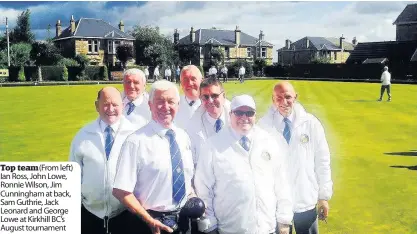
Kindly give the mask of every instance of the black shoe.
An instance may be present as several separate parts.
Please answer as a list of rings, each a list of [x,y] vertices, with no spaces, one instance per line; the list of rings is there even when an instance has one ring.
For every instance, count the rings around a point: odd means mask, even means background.
[[[377,101],[382,101],[382,99],[378,99]]]

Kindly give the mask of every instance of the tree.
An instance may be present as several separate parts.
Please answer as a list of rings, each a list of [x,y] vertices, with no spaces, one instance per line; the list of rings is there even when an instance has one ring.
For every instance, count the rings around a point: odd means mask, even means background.
[[[163,66],[173,63],[174,56],[176,52],[170,38],[165,36],[160,33],[158,27],[146,26],[135,26],[133,30],[132,35],[136,38],[135,42],[135,46],[136,64],[141,65],[147,65],[154,66],[158,64]]]
[[[311,58],[310,63],[315,64],[329,64],[331,61],[330,57],[316,57],[312,59]]]
[[[257,73],[259,76],[263,75],[263,71],[264,69],[267,65],[266,60],[262,58],[256,58],[254,61],[254,68]]]
[[[10,32],[10,42],[13,43],[17,43],[21,42],[28,43],[32,44],[35,40],[35,35],[31,32],[30,19],[30,14],[31,14],[29,9],[25,10],[27,11],[24,11],[18,16],[17,23],[16,27]]]
[[[213,65],[217,67],[224,63],[224,55],[223,50],[222,50],[218,48],[213,48],[215,49],[211,49],[210,54],[210,65]]]
[[[10,48],[10,62],[12,66],[21,66],[30,65],[31,61],[30,60],[30,54],[32,47],[30,44],[26,43],[19,43],[17,44],[13,44]],[[7,50],[6,48],[5,52],[6,58],[7,56]]]
[[[133,46],[130,44],[122,44],[117,47],[116,54],[117,59],[121,61],[124,69],[126,68],[127,61],[128,61],[133,58],[134,54],[133,53]]]
[[[36,66],[47,65],[55,65],[63,58],[61,54],[60,55],[60,50],[52,43],[50,43],[36,42],[32,44],[32,49],[30,54],[31,59],[35,62]]]
[[[179,46],[177,49],[178,53],[179,61],[181,64],[182,65],[194,64],[199,63],[198,58],[199,52],[200,54],[200,49],[198,45],[189,45],[185,46]]]

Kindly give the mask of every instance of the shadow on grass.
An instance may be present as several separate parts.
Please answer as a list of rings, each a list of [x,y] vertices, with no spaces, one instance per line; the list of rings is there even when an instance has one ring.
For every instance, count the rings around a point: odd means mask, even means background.
[[[411,150],[408,152],[395,152],[383,153],[387,155],[402,156],[409,156],[414,157],[412,156],[417,156],[417,150]]]
[[[394,165],[389,167],[396,168],[406,168],[410,170],[417,170],[417,165],[415,166],[406,166]]]
[[[359,102],[363,103],[368,102],[378,102],[377,99],[373,99],[375,100],[349,100],[352,102]]]

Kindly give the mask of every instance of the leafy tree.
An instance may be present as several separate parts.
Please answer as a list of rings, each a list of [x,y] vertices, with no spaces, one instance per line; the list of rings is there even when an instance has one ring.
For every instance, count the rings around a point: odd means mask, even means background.
[[[81,70],[80,74],[78,76],[77,74],[77,79],[80,80],[85,80],[86,78],[85,70],[87,66],[88,66],[90,62],[88,57],[87,56],[82,54],[79,54],[75,56],[75,60],[79,63]]]
[[[59,61],[63,58],[61,54],[60,55],[60,51],[54,44],[50,43],[36,42],[32,44],[32,49],[30,54],[31,59],[35,62],[36,66],[47,65],[56,65],[58,61]]]
[[[256,58],[254,61],[254,68],[258,75],[262,75],[264,73],[263,71],[264,69],[267,65],[266,60],[262,58]]]
[[[135,26],[131,34],[136,38],[135,42],[135,46],[136,64],[141,65],[145,65],[154,66],[158,64],[161,65],[165,65],[172,64],[173,62],[175,52],[173,44],[169,37],[162,35],[159,30],[159,27],[145,26]]]
[[[31,13],[29,9],[25,10],[27,11],[24,11],[18,16],[17,21],[16,27],[10,32],[10,42],[13,43],[17,43],[21,42],[28,43],[32,43],[35,41],[35,37],[33,33],[31,32],[30,19],[30,15]]]
[[[210,54],[210,65],[213,65],[217,67],[224,63],[224,55],[223,50],[222,50],[218,48],[213,48],[215,49],[211,49]]]
[[[10,61],[12,66],[19,66],[30,65],[31,61],[30,60],[30,54],[32,47],[30,44],[26,43],[19,43],[17,44],[13,44],[10,48]],[[5,51],[6,57],[7,55],[7,48]]]
[[[121,61],[122,63],[123,68],[126,69],[126,67],[127,61],[128,61],[133,58],[134,54],[133,53],[133,46],[130,44],[122,44],[117,47],[116,54],[117,59]]]
[[[190,64],[190,63],[193,64],[199,63],[198,58],[199,60],[199,57],[200,49],[198,45],[190,45],[186,46],[180,46],[177,48],[179,60],[182,66]]]

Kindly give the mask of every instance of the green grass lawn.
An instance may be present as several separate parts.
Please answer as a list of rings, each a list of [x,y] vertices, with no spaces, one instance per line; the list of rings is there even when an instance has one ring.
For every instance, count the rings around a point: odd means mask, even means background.
[[[293,81],[294,85],[299,94],[299,99],[306,109],[317,116],[324,124],[332,154],[332,175],[334,183],[334,195],[330,203],[330,214],[327,224],[320,222],[319,226],[322,233],[417,233],[417,85],[392,85],[393,102],[378,102],[380,84],[325,82]],[[97,117],[94,105],[97,92],[103,85],[84,86],[32,87],[0,88],[0,161],[63,161],[67,160],[71,140],[80,128]],[[254,96],[258,106],[258,117],[262,116],[270,105],[272,88],[276,81],[248,81],[243,84],[226,83],[225,87],[229,99],[236,94],[246,93]],[[116,85],[120,90],[122,85]]]

